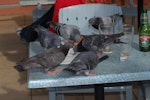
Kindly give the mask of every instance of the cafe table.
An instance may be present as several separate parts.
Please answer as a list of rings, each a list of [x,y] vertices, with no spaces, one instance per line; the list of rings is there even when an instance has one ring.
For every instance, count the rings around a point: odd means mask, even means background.
[[[133,45],[133,49],[131,54],[128,59],[129,60],[124,61],[120,61],[119,56],[118,45],[116,44],[109,45],[112,47],[113,53],[107,55],[110,57],[108,59],[104,61],[99,63],[96,67],[97,68],[91,70],[97,74],[94,76],[76,76],[69,72],[61,72],[55,75],[47,75],[42,68],[33,68],[28,71],[28,88],[32,89],[37,88],[50,88],[51,91],[51,88],[60,87],[80,86],[93,85],[95,86],[95,100],[104,100],[104,85],[108,84],[119,83],[124,83],[128,82],[131,83],[137,81],[141,81],[150,80],[150,52],[140,52],[138,46],[139,48],[138,39],[138,35],[136,35],[134,36]],[[31,50],[34,48],[33,45],[31,49],[30,47],[30,55],[35,55],[33,51]],[[39,48],[37,52],[39,52],[41,51]],[[65,66],[58,66],[61,67],[67,67]]]

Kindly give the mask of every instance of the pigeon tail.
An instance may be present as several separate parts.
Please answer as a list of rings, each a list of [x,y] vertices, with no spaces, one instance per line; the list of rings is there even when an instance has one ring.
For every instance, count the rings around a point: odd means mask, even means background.
[[[101,62],[109,58],[109,56],[107,55],[102,56],[100,59],[99,57],[99,62]]]
[[[117,43],[121,42],[118,38],[124,35],[123,31],[122,33],[119,33],[110,35],[106,35],[108,38],[106,42],[105,40],[105,44],[113,43]]]

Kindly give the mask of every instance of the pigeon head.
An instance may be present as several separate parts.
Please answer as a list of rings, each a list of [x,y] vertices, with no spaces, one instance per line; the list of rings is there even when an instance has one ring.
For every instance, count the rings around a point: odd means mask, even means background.
[[[121,17],[123,16],[118,13],[116,14],[114,14],[110,16],[103,16],[99,17],[101,16],[94,17],[89,19],[89,24],[95,28],[96,29],[98,29],[98,26],[101,24],[107,24],[114,25],[117,20]]]
[[[98,24],[103,23],[102,19],[99,17],[95,17],[90,19],[89,20],[89,24],[92,25],[100,25]]]
[[[36,32],[32,29],[33,28],[29,26],[27,27],[26,27],[22,29],[17,31],[19,36],[22,41],[27,42],[27,43],[32,42],[36,40],[38,36],[37,32]],[[32,34],[28,34],[31,33],[32,32]]]
[[[89,20],[89,24],[91,25],[96,29],[98,29],[99,24],[104,22],[103,21],[100,17],[95,17],[90,19]]]
[[[74,40],[76,42],[80,42],[80,31],[78,30],[74,30],[72,34],[70,36],[70,40]]]
[[[13,67],[19,72],[22,72],[26,70],[21,66],[19,65]]]

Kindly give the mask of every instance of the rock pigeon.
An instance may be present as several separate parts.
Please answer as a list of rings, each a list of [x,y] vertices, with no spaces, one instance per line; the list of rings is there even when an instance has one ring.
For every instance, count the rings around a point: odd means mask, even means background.
[[[40,25],[36,25],[35,27],[34,25],[34,30],[37,32],[38,36],[37,40],[38,40],[43,48],[47,49],[53,47],[60,47],[61,43],[61,39],[60,39],[59,35],[56,34],[50,31],[46,28]]]
[[[108,58],[108,56],[106,55],[102,57],[99,57],[96,52],[90,51],[85,51],[87,52],[82,52],[78,55],[77,55],[73,61],[67,66],[70,66],[62,70],[64,71],[68,71],[73,73],[77,75],[83,75],[81,74],[89,76],[94,75],[96,74],[94,73],[92,73],[91,70],[95,68],[99,62],[100,62]]]
[[[13,67],[20,72],[27,70],[31,68],[37,67],[41,67],[44,68],[47,73],[51,72],[49,71],[54,71],[56,72],[55,68],[64,60],[69,50],[73,45],[74,44],[68,43],[67,43],[63,45],[59,48],[51,48],[44,51],[43,52],[36,55],[25,60],[20,62]]]
[[[75,25],[69,25],[61,23],[58,23],[50,21],[48,23],[50,28],[54,29],[57,33],[58,34],[64,38],[66,40],[72,40],[76,42],[79,42],[80,40],[80,34],[79,27]]]
[[[40,25],[46,28],[48,28],[47,24],[46,23],[50,20],[52,20],[54,9],[54,5],[53,5],[48,9],[50,10],[46,10],[48,11],[43,14],[45,15],[43,15],[38,19],[37,20],[33,19],[34,20],[36,20],[31,24],[29,25],[22,28],[23,29],[18,29],[17,32],[21,40],[27,43],[31,42],[36,41],[36,40],[38,36],[37,31],[36,33],[33,29],[33,26],[41,24]]]
[[[98,17],[90,18],[89,20],[89,24],[95,28],[96,29],[98,29],[99,25],[102,24],[108,24],[106,25],[110,24],[111,25],[115,23],[118,18],[122,17],[122,16],[118,14],[113,14],[115,15],[108,16]]]
[[[119,34],[104,35],[96,34],[92,35],[88,35],[82,36],[85,38],[79,42],[78,45],[74,46],[74,51],[77,52],[92,51],[97,52],[101,52],[104,46],[114,43],[118,43],[122,42],[117,39],[125,34],[123,33],[117,33]]]

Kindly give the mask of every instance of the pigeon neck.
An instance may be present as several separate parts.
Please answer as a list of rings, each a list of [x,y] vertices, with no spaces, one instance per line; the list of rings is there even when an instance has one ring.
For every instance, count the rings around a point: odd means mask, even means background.
[[[69,47],[65,45],[64,44],[61,48],[61,51],[66,55],[67,55],[70,48],[71,47]]]

